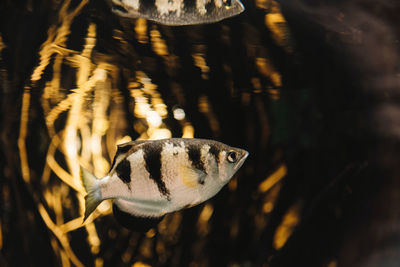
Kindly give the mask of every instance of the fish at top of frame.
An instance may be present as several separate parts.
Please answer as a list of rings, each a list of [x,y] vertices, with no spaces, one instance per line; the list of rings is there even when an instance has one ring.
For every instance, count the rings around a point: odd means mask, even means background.
[[[188,25],[214,23],[230,17],[236,16],[244,11],[244,7],[240,0],[112,0],[113,7],[112,11],[120,16],[132,18],[143,18],[154,21],[161,24],[173,26]]]
[[[87,192],[85,214],[85,220],[103,200],[112,199],[114,216],[121,225],[136,231],[143,231],[155,226],[161,221],[165,214],[200,204],[217,194],[239,169],[247,158],[248,152],[239,148],[235,148],[213,140],[172,138],[159,140],[135,141],[119,145],[109,174],[98,180],[94,175],[82,168],[81,171],[83,183]]]

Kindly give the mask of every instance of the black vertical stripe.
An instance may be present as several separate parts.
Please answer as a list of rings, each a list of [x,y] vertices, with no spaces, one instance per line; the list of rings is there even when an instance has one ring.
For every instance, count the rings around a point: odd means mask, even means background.
[[[204,164],[201,159],[201,146],[199,145],[189,145],[188,148],[188,153],[189,159],[192,163],[192,166],[206,173],[205,167]]]
[[[156,3],[155,5],[156,0],[140,0],[139,3],[139,12],[142,14],[146,14],[148,10],[152,10],[150,11],[154,12],[158,9],[156,9]]]
[[[161,166],[162,168],[161,162],[162,142],[156,142],[152,143],[148,143],[143,146],[145,165],[146,170],[149,172],[150,178],[151,179],[157,184],[158,189],[162,195],[166,196],[169,198],[170,193],[168,189],[167,189],[163,180],[162,181]]]
[[[184,8],[185,12],[191,11],[196,9],[196,1],[194,0],[184,0]]]
[[[130,162],[126,159],[124,159],[117,165],[116,170],[118,177],[125,183],[129,184],[131,181],[131,171]]]
[[[217,163],[218,165],[219,163],[219,158],[220,150],[216,145],[212,144],[210,147],[209,152],[211,154],[214,156]]]
[[[205,7],[207,11],[207,13],[210,13],[219,8],[216,7],[218,6],[216,6],[214,1],[211,1],[205,5]]]

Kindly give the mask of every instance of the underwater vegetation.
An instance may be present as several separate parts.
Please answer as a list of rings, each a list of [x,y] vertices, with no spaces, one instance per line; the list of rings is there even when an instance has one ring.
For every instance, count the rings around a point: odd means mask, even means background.
[[[354,266],[398,266],[400,262],[400,213],[399,117],[399,69],[400,5],[395,1],[343,0],[250,0],[242,1],[244,8],[225,13],[215,8],[241,3],[236,0],[196,1],[197,14],[192,3],[187,5],[179,22],[170,19],[160,5],[176,16],[188,0],[158,1],[148,1],[139,8],[139,0],[15,0],[0,1],[0,266]],[[250,152],[246,161],[217,195],[197,206],[167,214],[160,222],[144,232],[131,230],[121,226],[112,214],[113,203],[106,199],[83,223],[86,193],[80,175],[80,165],[97,177],[104,177],[110,170],[119,145],[137,140],[152,140],[166,138],[199,138],[215,140]],[[131,15],[141,8],[149,8],[141,16]],[[189,21],[197,25],[179,26]],[[208,14],[206,20],[198,14]]]

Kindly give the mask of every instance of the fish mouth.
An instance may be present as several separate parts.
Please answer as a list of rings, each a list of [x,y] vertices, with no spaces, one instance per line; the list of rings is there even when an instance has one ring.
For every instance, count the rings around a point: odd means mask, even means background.
[[[238,10],[238,14],[242,13],[245,9],[244,5],[242,4],[240,0],[232,0],[233,4],[232,6]]]
[[[249,154],[250,153],[245,150],[240,149],[242,150],[239,151],[240,157],[240,158],[236,163],[234,169],[237,170],[242,166],[244,162],[247,158]]]
[[[241,0],[231,0],[231,5],[226,5],[223,10],[224,10],[222,17],[219,19],[217,21],[236,16],[242,13],[245,9],[244,5],[239,1]]]

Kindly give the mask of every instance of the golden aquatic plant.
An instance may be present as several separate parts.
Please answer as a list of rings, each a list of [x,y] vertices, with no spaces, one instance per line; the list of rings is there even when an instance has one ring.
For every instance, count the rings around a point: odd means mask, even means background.
[[[118,144],[135,139],[155,139],[172,137],[171,127],[167,122],[170,117],[174,117],[182,131],[181,137],[193,138],[197,132],[184,108],[186,99],[181,85],[174,80],[180,61],[174,50],[168,46],[164,34],[172,34],[168,30],[139,18],[131,28],[139,43],[150,48],[166,65],[171,79],[170,86],[178,107],[168,107],[159,87],[146,70],[121,68],[119,64],[97,50],[99,26],[94,21],[87,24],[82,50],[68,48],[67,44],[71,34],[71,26],[90,1],[84,0],[74,7],[70,0],[64,0],[58,12],[56,22],[49,26],[46,39],[41,45],[38,62],[24,88],[21,103],[18,145],[22,177],[33,195],[37,209],[47,228],[52,232],[51,246],[63,266],[84,266],[71,244],[71,232],[83,228],[87,234],[87,240],[96,266],[102,266],[104,262],[100,255],[101,239],[94,220],[112,213],[110,202],[103,202],[90,218],[82,224],[85,192],[80,179],[79,168],[83,165],[99,177],[106,175]],[[29,113],[33,91],[41,90],[41,105],[49,139],[45,164],[40,180],[42,191],[34,191],[30,170],[26,139],[29,134]],[[183,219],[182,212],[168,215],[159,225],[157,229],[152,229],[143,237],[134,234],[130,237],[128,246],[121,255],[122,262],[132,262],[132,256],[139,238],[145,238],[139,249],[144,259],[154,257],[152,247],[157,253],[172,256],[168,250],[181,234],[179,228]],[[280,74],[274,67],[260,41],[261,33],[247,26],[254,33],[245,45],[247,56],[253,59],[259,75],[251,78],[254,94],[267,93],[272,100],[278,100],[282,81]],[[259,184],[258,190],[264,197],[264,204],[256,212],[256,221],[259,230],[266,225],[263,216],[272,211],[279,189],[279,184],[286,174],[286,166],[283,162],[275,171]],[[197,110],[205,117],[215,138],[221,134],[221,119],[216,116],[216,111],[205,93],[198,96]],[[281,27],[275,26],[286,22],[273,0],[273,13],[266,14],[265,25],[272,33],[277,44],[286,47],[290,46]],[[212,66],[207,61],[207,45],[194,43],[190,50],[194,66],[198,68],[204,81],[209,81]],[[202,206],[197,216],[196,227],[199,238],[205,238],[212,230],[210,222],[215,212],[213,203],[209,202]],[[291,232],[282,227],[291,227],[299,216],[297,210],[291,209],[279,229],[274,242],[276,248],[282,247]],[[243,104],[248,106],[254,96],[245,91],[241,93],[234,87],[232,69],[229,62],[225,62],[223,68],[228,78],[227,83],[232,95],[238,94]],[[127,51],[131,44],[122,31],[115,29],[113,38]],[[238,237],[239,217],[233,218],[229,233],[232,238]],[[227,45],[231,42],[229,29],[223,25],[222,42]],[[269,138],[268,117],[262,117],[265,125],[262,131],[262,137]],[[238,185],[237,178],[229,183],[229,191],[236,192]],[[125,88],[120,88],[122,75],[127,81]],[[139,260],[131,266],[148,266]],[[261,79],[270,80],[269,87],[262,84]],[[132,125],[125,120],[126,116],[133,116]],[[0,249],[2,246],[2,230],[0,222]],[[116,234],[111,228],[108,235],[115,238]],[[265,7],[265,1],[257,1],[259,6]],[[0,37],[0,50],[5,46]],[[264,109],[259,102],[257,108]],[[205,244],[199,242],[199,248]],[[132,131],[138,136],[131,136]],[[50,70],[51,75],[45,75]]]

